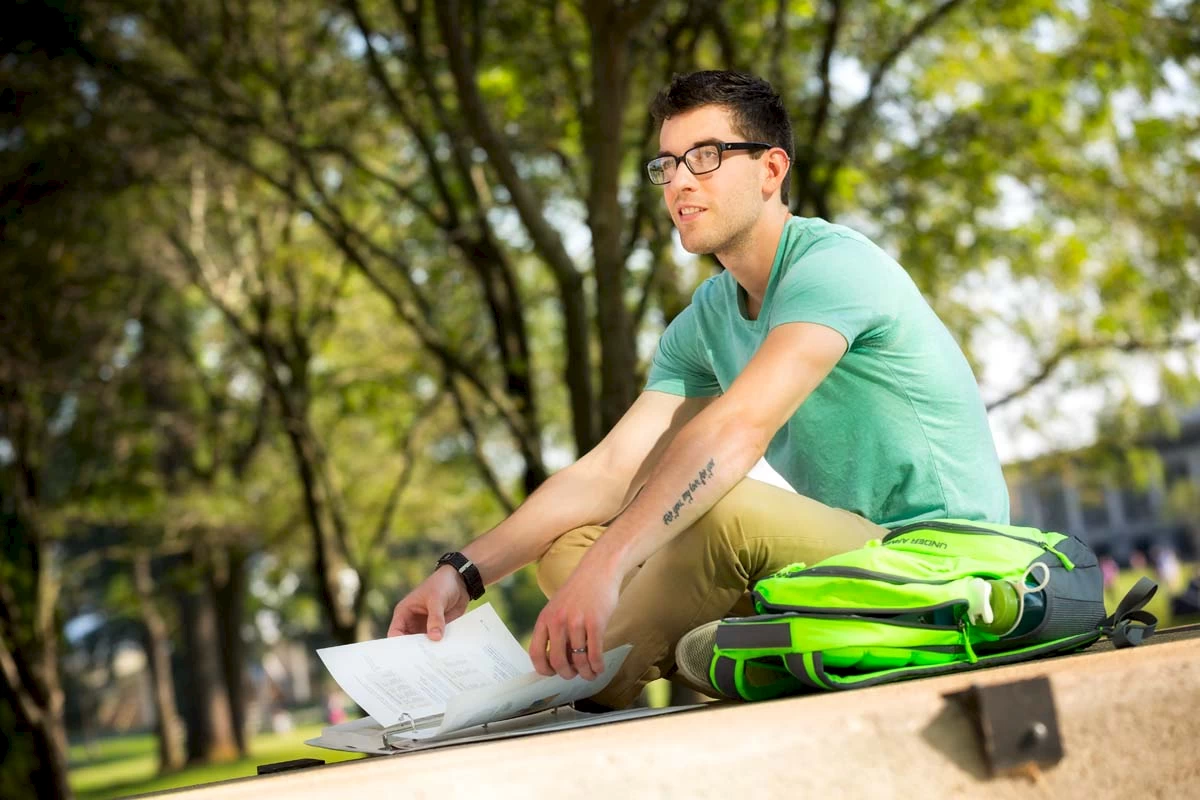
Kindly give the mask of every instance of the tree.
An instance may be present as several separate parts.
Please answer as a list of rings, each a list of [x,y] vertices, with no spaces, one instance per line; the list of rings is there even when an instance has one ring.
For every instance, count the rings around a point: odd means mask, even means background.
[[[472,388],[484,397],[485,420],[502,420],[529,466],[536,461],[538,385],[513,366],[557,354],[524,345],[530,314],[516,265],[539,264],[556,288],[574,447],[585,450],[623,411],[638,386],[635,338],[640,327],[681,306],[669,236],[639,169],[655,138],[646,118],[626,118],[673,72],[707,65],[746,68],[768,75],[781,87],[798,123],[791,203],[797,211],[853,220],[897,255],[971,351],[976,330],[997,323],[1027,345],[1033,367],[991,402],[997,408],[1028,393],[1067,363],[1115,349],[1155,352],[1192,342],[1175,334],[1195,298],[1185,253],[1194,252],[1195,205],[1182,178],[1196,168],[1186,146],[1195,131],[1194,112],[1120,110],[1133,96],[1180,95],[1195,80],[1189,5],[1121,4],[1083,13],[1052,3],[969,4],[954,0],[914,5],[779,2],[770,6],[670,2],[502,4],[365,3],[354,0],[341,10],[261,16],[248,7],[222,24],[256,32],[215,51],[186,31],[211,30],[221,16],[200,11],[195,18],[147,14],[127,57],[105,62],[137,83],[205,144],[278,186],[309,212],[456,376],[487,363]],[[403,277],[437,262],[445,251],[466,255],[494,321],[488,351],[467,360],[447,341],[439,300]],[[1009,276],[1055,300],[1054,323],[1030,316],[1027,302],[996,308],[966,294],[977,283]],[[409,211],[403,247],[417,262],[398,255],[396,238],[363,230],[349,198],[385,198]],[[571,255],[566,230],[591,243],[591,261]],[[319,68],[286,55],[298,45],[324,53]],[[164,64],[170,66],[160,84],[139,77]],[[336,196],[323,183],[330,170],[342,181]],[[504,45],[518,36],[538,46],[514,49]],[[589,373],[597,349],[598,396]],[[502,391],[490,378],[508,369]]]
[[[78,81],[73,61],[65,56],[71,45],[72,8],[61,14],[31,14],[42,25],[35,40],[16,25],[6,29],[3,42],[4,104],[14,115],[0,151],[0,236],[6,243],[0,265],[0,509],[5,528],[0,563],[0,691],[11,708],[16,730],[4,737],[21,745],[10,762],[27,771],[26,779],[13,781],[20,791],[36,790],[51,796],[69,796],[59,668],[58,594],[61,573],[54,546],[60,529],[54,510],[72,497],[76,476],[89,465],[76,460],[72,440],[83,436],[95,404],[108,390],[103,375],[121,341],[123,316],[120,310],[136,303],[138,286],[122,268],[120,252],[108,238],[120,212],[115,198],[137,179],[137,166],[122,154],[127,132],[108,106],[96,106],[91,91],[99,85]]]

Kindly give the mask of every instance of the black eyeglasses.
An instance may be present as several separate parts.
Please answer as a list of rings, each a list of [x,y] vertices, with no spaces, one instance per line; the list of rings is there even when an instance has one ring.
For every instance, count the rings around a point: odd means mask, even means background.
[[[721,166],[723,152],[730,150],[752,150],[770,149],[773,145],[760,142],[735,142],[731,143],[715,143],[698,145],[688,150],[681,156],[667,155],[658,157],[648,162],[646,166],[650,181],[657,186],[669,183],[675,175],[678,164],[682,161],[695,176],[715,171]]]

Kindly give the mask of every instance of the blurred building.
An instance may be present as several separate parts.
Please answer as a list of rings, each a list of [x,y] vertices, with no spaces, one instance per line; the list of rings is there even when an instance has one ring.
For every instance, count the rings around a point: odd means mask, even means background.
[[[1123,565],[1158,548],[1170,548],[1186,559],[1195,559],[1200,548],[1200,406],[1181,415],[1178,436],[1146,442],[1161,460],[1161,470],[1149,470],[1147,477],[1112,476],[1112,470],[1097,470],[1089,453],[1059,454],[1005,467],[1009,485],[1013,523],[1078,535],[1099,552],[1112,554]]]

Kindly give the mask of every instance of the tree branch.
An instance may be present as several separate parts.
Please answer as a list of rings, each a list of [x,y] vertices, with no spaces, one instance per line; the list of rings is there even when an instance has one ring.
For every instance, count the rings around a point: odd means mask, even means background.
[[[459,226],[457,206],[440,170],[433,146],[425,130],[419,124],[406,103],[391,83],[371,41],[374,34],[370,28],[358,0],[344,0],[365,40],[368,67],[389,102],[416,140],[426,160],[429,175],[446,209],[446,217],[441,220],[429,210],[425,212],[440,227],[453,229]]]
[[[581,284],[581,279],[558,233],[545,219],[543,204],[529,184],[520,177],[513,160],[512,152],[492,124],[479,93],[475,75],[475,66],[471,61],[458,26],[460,7],[458,0],[446,0],[435,4],[438,27],[448,51],[452,74],[462,107],[476,138],[487,153],[493,167],[508,190],[518,213],[538,250],[561,281],[572,284]]]
[[[512,513],[516,508],[516,504],[502,485],[483,452],[480,439],[460,391],[454,383],[451,375],[447,372],[444,379],[444,385],[450,393],[455,405],[460,421],[472,445],[472,455],[484,479],[504,508],[506,515]]]
[[[1158,341],[1138,339],[1112,340],[1081,339],[1065,343],[1043,361],[1037,372],[1029,377],[1017,388],[986,404],[986,408],[989,412],[1026,395],[1043,382],[1066,360],[1081,353],[1105,350],[1114,350],[1127,353],[1136,352],[1151,352],[1189,348],[1200,344],[1200,338],[1169,337]]]
[[[789,0],[777,0],[773,22],[771,42],[769,50],[767,73],[768,79],[771,84],[785,99],[787,95],[782,66],[783,55],[787,38],[787,27],[786,23]]]
[[[632,31],[645,22],[662,2],[662,0],[626,0],[625,6],[620,13],[619,29],[625,32]]]
[[[862,127],[869,115],[873,113],[879,88],[899,58],[926,32],[963,2],[963,0],[946,0],[917,21],[892,47],[871,73],[867,93],[851,112],[842,131],[841,139],[822,188],[823,193],[827,192],[835,177],[862,135]]]
[[[16,659],[16,647],[10,647],[4,632],[0,630],[0,672],[4,674],[4,679],[20,707],[20,713],[31,725],[41,726],[45,711],[35,701],[21,677],[21,670]]]
[[[559,23],[559,13],[562,6],[557,0],[551,0],[547,7],[549,14],[549,30],[551,38],[553,53],[557,56],[566,77],[566,84],[578,118],[583,119],[586,114],[587,102],[584,95],[583,84],[579,73],[571,59],[572,49],[563,36],[562,27]]]
[[[508,190],[520,218],[541,258],[548,264],[558,284],[563,307],[567,356],[564,368],[571,401],[573,429],[577,447],[583,450],[591,449],[595,441],[591,360],[589,355],[588,316],[583,293],[583,279],[567,251],[560,235],[546,219],[542,202],[530,185],[520,177],[508,147],[491,123],[476,84],[475,65],[471,63],[457,25],[460,6],[458,0],[446,0],[435,4],[435,14],[443,41],[446,45],[460,104],[476,139],[488,155],[492,166]]]
[[[411,481],[416,462],[412,451],[418,428],[434,411],[441,402],[443,396],[439,392],[419,410],[403,436],[399,449],[404,458],[404,464],[395,480],[383,507],[374,533],[367,546],[363,563],[368,564],[373,563],[373,557],[385,540],[393,517],[403,494]]]
[[[821,89],[809,133],[808,141],[810,152],[816,150],[830,111],[832,89],[830,71],[832,56],[836,47],[842,19],[842,0],[830,0],[830,13],[822,43],[822,49],[818,66]]]
[[[347,258],[389,302],[397,316],[414,331],[424,347],[439,359],[443,365],[470,382],[497,411],[515,435],[521,436],[525,426],[516,412],[483,382],[478,370],[463,362],[432,328],[423,323],[402,297],[382,279],[350,239],[357,238],[371,252],[394,263],[400,258],[398,254],[385,252],[383,248],[356,229],[350,227],[335,209],[328,209],[336,217],[333,222],[317,207],[302,198],[298,191],[188,121],[182,123],[205,145],[264,180],[289,198],[296,207],[310,214]],[[397,271],[411,280],[411,267],[400,262]],[[222,303],[218,305],[234,320],[238,316]],[[240,332],[252,343],[247,331],[242,325]]]
[[[791,205],[798,210],[805,209],[806,202],[820,216],[826,216],[827,212],[822,198],[814,192],[814,169],[818,159],[821,138],[831,110],[832,101],[831,60],[836,47],[842,20],[842,0],[830,0],[830,10],[823,38],[818,67],[820,90],[813,113],[808,136],[797,156],[791,177],[794,189]]]

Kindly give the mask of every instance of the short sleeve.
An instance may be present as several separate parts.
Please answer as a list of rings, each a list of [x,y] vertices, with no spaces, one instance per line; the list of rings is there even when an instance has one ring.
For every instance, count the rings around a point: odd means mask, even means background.
[[[885,253],[874,246],[850,237],[832,237],[827,245],[811,249],[791,267],[776,289],[770,313],[769,328],[794,321],[820,324],[835,330],[846,339],[848,349],[862,342],[885,338],[895,317],[899,291],[894,270],[901,270]]]
[[[688,306],[669,325],[659,340],[651,364],[645,389],[686,397],[709,397],[721,394],[721,388],[704,345],[694,306]]]

